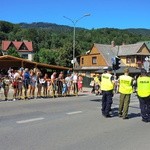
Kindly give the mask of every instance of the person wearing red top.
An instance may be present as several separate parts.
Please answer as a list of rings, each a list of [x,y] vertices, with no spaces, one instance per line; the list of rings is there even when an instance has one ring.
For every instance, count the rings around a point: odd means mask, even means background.
[[[78,78],[78,90],[81,92],[83,92],[83,79],[82,75],[79,75]]]

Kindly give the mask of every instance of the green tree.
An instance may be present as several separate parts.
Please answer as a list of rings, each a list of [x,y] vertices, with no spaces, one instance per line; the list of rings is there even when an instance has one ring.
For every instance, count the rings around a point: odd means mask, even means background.
[[[39,56],[38,52],[35,52],[33,60],[36,62],[40,62],[39,57]]]
[[[0,43],[3,39],[4,40],[8,38],[7,34],[1,31],[0,32]]]
[[[13,30],[14,26],[12,23],[4,21],[0,21],[0,31],[7,33],[11,32]]]
[[[19,53],[14,49],[16,48],[11,47],[13,48],[9,48],[7,52],[7,54],[12,56],[19,57],[20,57]]]
[[[41,22],[28,24],[24,23],[18,24],[14,24],[4,21],[0,21],[0,45],[2,40],[8,40],[12,41],[16,40],[20,41],[25,40],[32,41],[33,45],[33,49],[35,53],[34,58],[35,61],[40,62],[65,66],[72,67],[71,61],[73,57],[73,52],[72,48],[73,42],[73,28],[68,26],[58,25],[49,23],[45,23]],[[133,44],[142,41],[150,41],[150,30],[146,29],[123,29],[107,28],[93,29],[89,30],[81,28],[76,28],[76,35],[75,56],[78,56],[82,54],[85,54],[86,51],[91,50],[91,48],[94,43],[105,44],[111,44],[111,41],[115,41],[116,46],[117,45],[121,45],[122,43],[129,44]],[[14,51],[10,50],[11,55],[19,55]]]
[[[38,51],[39,62],[42,62],[43,63],[57,65],[58,64],[58,60],[57,62],[58,55],[57,51],[56,51],[51,50],[43,48],[41,49],[40,49],[39,53]]]
[[[61,47],[59,51],[59,55],[58,59],[59,65],[70,67],[72,67],[71,61],[73,58],[73,56],[72,43],[65,43],[63,47],[62,48]]]

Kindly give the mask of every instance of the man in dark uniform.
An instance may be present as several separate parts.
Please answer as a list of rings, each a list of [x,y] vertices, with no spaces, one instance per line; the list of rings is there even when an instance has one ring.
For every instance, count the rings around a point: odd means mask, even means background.
[[[144,122],[150,122],[150,77],[146,75],[148,74],[147,73],[145,69],[142,69],[141,72],[141,76],[138,77],[137,82],[137,92],[140,104],[141,114],[143,123]]]
[[[101,82],[102,98],[102,115],[106,117],[107,118],[112,116],[109,114],[109,113],[111,109],[112,100],[113,94],[114,82],[114,78],[111,73],[112,73],[112,68],[110,67],[109,66],[106,73],[104,72],[101,76]]]

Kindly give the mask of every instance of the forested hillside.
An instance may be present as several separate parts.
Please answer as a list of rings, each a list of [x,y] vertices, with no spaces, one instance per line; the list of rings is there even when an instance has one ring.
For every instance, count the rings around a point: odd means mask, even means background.
[[[38,23],[25,24],[27,23],[13,24],[9,22],[1,21],[0,22],[0,42],[7,39],[12,41],[16,40],[20,41],[21,40],[25,40],[32,41],[33,43],[34,48],[35,52],[35,56],[34,60],[40,62],[42,62],[50,64],[61,65],[69,67],[73,65],[69,62],[72,60],[72,55],[73,31],[73,27],[66,26],[49,23],[37,22]],[[113,42],[114,40],[117,45],[121,45],[124,41],[125,44],[130,44],[135,43],[141,41],[150,41],[150,30],[146,29],[125,29],[123,30],[111,28],[91,29],[91,30],[80,28],[76,28],[76,45],[75,56],[77,56],[83,54],[87,51],[90,50],[93,44],[93,43],[110,44],[112,40]]]
[[[145,36],[149,36],[150,38],[150,29],[144,29],[140,28],[136,29],[131,28],[129,29],[125,29],[128,31],[134,34]]]

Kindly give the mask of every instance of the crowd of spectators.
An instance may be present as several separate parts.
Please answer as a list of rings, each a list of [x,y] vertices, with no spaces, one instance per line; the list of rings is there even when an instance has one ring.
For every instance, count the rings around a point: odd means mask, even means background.
[[[6,101],[7,101],[9,96],[10,88],[13,88],[13,97],[11,98],[13,101],[18,100],[25,99],[25,100],[37,98],[57,97],[62,96],[68,96],[73,94],[77,96],[79,91],[83,92],[82,91],[83,83],[83,79],[82,75],[81,75],[76,72],[72,72],[68,71],[65,75],[63,71],[59,72],[52,72],[51,74],[42,72],[42,71],[36,68],[32,69],[25,68],[21,68],[17,70],[10,68],[5,75],[0,74],[0,90],[3,90],[3,93]]]

